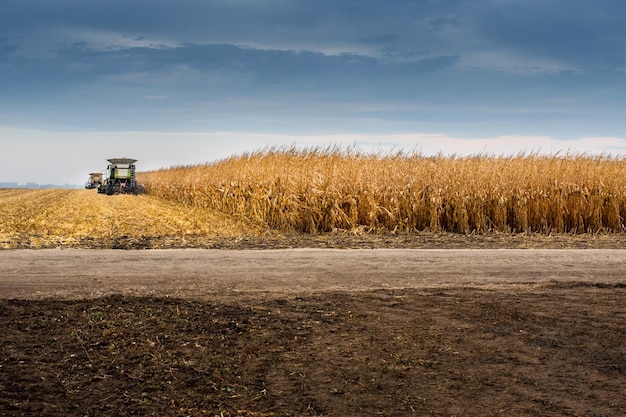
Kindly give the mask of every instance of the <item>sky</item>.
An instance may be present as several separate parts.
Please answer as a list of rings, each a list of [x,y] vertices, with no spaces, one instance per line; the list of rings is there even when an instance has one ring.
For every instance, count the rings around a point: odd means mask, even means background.
[[[132,157],[140,171],[216,161],[234,155],[275,146],[352,146],[367,152],[406,151],[426,154],[511,155],[522,152],[626,155],[626,1],[620,0],[115,0],[0,0],[0,182],[55,184],[83,184],[89,173],[105,170],[108,157]]]

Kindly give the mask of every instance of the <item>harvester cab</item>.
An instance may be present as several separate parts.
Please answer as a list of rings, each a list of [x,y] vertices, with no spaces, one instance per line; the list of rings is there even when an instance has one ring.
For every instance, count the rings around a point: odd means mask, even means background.
[[[144,192],[143,186],[138,184],[135,177],[135,163],[138,160],[127,158],[113,158],[108,160],[109,164],[107,167],[103,181],[98,187],[98,193],[101,193],[109,195],[118,194],[140,194]]]

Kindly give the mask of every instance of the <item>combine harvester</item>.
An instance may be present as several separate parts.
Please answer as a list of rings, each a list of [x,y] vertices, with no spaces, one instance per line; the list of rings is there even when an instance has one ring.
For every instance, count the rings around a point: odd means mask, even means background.
[[[135,176],[135,163],[138,160],[127,158],[113,158],[108,160],[109,164],[101,184],[97,187],[98,193],[109,195],[118,194],[140,194],[144,193],[144,186],[137,184]]]
[[[91,173],[89,174],[90,176],[85,186],[86,189],[94,189],[98,187],[102,184],[103,175],[99,172],[95,173]]]

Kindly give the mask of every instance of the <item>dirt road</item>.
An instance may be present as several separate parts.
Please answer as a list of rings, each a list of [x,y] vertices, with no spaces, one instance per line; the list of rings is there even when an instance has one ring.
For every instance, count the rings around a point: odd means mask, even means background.
[[[418,250],[396,249],[346,250],[317,249],[220,251],[216,250],[174,250],[140,251],[57,249],[53,250],[34,250],[0,251],[0,298],[31,298],[54,297],[70,298],[95,297],[113,294],[173,296],[197,298],[239,296],[244,293],[299,293],[341,290],[350,291],[451,286],[505,286],[524,284],[539,284],[552,281],[612,284],[624,283],[626,279],[626,250]]]

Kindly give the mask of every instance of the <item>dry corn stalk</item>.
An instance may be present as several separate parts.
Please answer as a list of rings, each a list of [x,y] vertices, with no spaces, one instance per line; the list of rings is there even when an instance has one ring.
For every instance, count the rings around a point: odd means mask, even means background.
[[[225,213],[240,215],[263,223],[277,230],[316,233],[337,229],[379,231],[442,231],[463,233],[506,232],[559,233],[623,232],[626,213],[626,160],[622,157],[576,155],[550,156],[521,154],[509,157],[475,156],[467,157],[445,156],[428,157],[417,154],[364,154],[353,149],[321,148],[300,150],[293,148],[274,148],[224,159],[215,163],[171,168],[139,174],[149,195],[195,207],[216,209]]]

